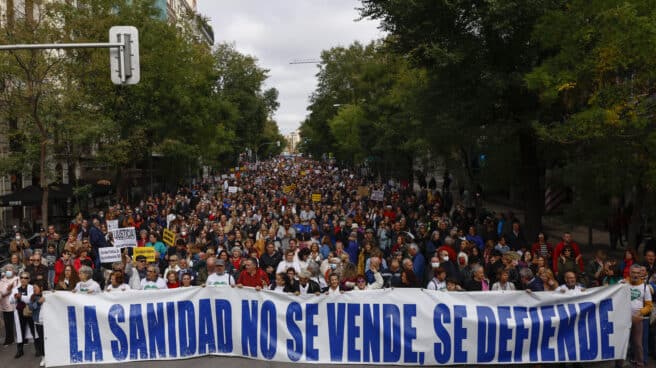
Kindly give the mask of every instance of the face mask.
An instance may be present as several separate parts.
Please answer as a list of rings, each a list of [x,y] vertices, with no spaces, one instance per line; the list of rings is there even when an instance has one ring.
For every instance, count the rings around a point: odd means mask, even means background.
[[[432,264],[431,262],[431,267],[434,268],[438,268],[440,265],[440,263],[438,262],[433,262]]]
[[[8,270],[8,271],[5,272],[5,274],[6,278],[10,278],[13,277],[13,271]]]
[[[186,236],[186,232],[182,231],[184,232],[181,232],[182,237],[183,236]]]
[[[16,236],[15,238],[17,241],[21,239],[21,237],[20,236]]]
[[[445,262],[449,261],[449,256],[444,256],[443,259],[444,263]]]

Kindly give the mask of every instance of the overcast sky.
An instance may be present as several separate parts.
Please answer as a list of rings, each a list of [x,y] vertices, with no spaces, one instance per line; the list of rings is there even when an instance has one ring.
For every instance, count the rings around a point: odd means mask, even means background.
[[[315,88],[317,68],[315,64],[288,64],[295,59],[319,59],[321,51],[336,46],[347,46],[357,40],[365,43],[382,37],[383,33],[377,29],[378,23],[368,20],[356,21],[359,17],[356,7],[360,6],[360,1],[353,0],[198,0],[198,12],[210,18],[215,36],[215,42],[234,42],[239,51],[257,58],[261,67],[270,70],[266,88],[275,87],[279,92],[280,107],[275,116],[282,134],[286,134],[299,127],[307,114],[308,97]]]

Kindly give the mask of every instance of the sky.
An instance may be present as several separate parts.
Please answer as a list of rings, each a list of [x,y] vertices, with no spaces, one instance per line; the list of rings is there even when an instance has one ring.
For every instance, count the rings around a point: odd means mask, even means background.
[[[294,59],[320,59],[320,52],[336,46],[348,46],[356,40],[365,43],[383,37],[383,32],[378,29],[378,21],[358,20],[359,15],[355,8],[360,6],[359,0],[197,0],[198,12],[210,19],[215,34],[215,43],[229,42],[234,44],[239,52],[257,57],[259,66],[269,70],[269,76],[265,88],[275,87],[279,92],[280,107],[274,117],[282,133],[286,134],[298,128],[306,116],[309,97],[316,87],[316,74],[319,68],[314,64],[289,64]]]

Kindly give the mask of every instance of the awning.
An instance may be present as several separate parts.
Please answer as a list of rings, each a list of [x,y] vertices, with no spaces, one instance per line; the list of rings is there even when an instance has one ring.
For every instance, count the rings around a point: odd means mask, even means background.
[[[1,196],[0,197],[0,206],[6,207],[9,206],[39,206],[41,203],[43,192],[40,186],[31,185],[14,192]],[[58,200],[64,200],[72,196],[72,186],[68,184],[51,184],[49,187],[49,201]]]

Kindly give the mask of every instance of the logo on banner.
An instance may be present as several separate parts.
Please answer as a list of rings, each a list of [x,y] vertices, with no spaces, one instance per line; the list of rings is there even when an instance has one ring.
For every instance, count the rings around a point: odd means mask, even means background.
[[[111,231],[113,240],[114,247],[118,248],[131,247],[137,247],[137,241],[135,229],[134,227],[128,227],[126,228],[121,228],[115,229]]]
[[[164,229],[162,239],[164,243],[170,247],[171,247],[175,245],[175,234],[173,231],[168,229]]]

